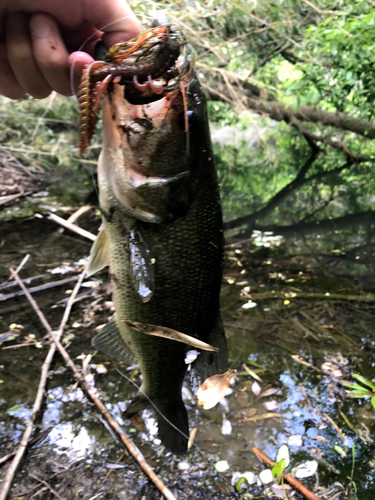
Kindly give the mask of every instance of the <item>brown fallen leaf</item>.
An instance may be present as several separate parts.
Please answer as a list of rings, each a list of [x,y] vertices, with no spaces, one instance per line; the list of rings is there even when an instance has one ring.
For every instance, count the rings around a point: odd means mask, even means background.
[[[246,372],[252,377],[260,382],[262,382],[262,379],[252,370],[244,363],[242,365]]]
[[[279,392],[279,390],[275,388],[270,388],[261,393],[259,397],[265,397],[273,395]]]
[[[218,351],[219,349],[189,335],[182,333],[170,328],[158,326],[127,320],[126,323],[138,332],[143,333],[148,335],[160,337],[184,343],[193,347],[204,350],[209,351]]]
[[[312,457],[318,460],[322,459],[325,453],[320,449],[318,448],[312,448],[310,451]]]
[[[311,367],[313,366],[312,364],[305,361],[299,356],[297,355],[293,355],[290,357],[299,363],[303,364],[303,365]]]
[[[329,442],[331,441],[322,436],[318,435],[313,438],[313,439],[323,442]]]
[[[265,413],[263,414],[258,415],[248,418],[244,418],[244,421],[248,422],[249,421],[256,421],[261,420],[278,417],[278,418],[282,418],[282,415],[281,415],[277,413]]]
[[[188,442],[188,449],[190,449],[194,442],[195,437],[197,432],[197,427],[193,428],[190,434]]]
[[[210,377],[204,381],[197,391],[198,405],[203,406],[203,409],[207,410],[212,408],[224,397],[226,392],[229,387],[230,383],[232,377],[236,370],[229,370],[223,374],[217,375]]]
[[[257,409],[253,408],[247,408],[237,412],[234,416],[234,418],[244,418],[244,417],[248,418],[253,416],[257,413]]]

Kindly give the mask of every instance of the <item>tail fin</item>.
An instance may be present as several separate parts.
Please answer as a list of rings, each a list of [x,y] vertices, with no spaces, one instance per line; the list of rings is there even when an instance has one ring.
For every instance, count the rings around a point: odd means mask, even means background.
[[[130,404],[124,414],[125,418],[128,418],[148,407],[155,410],[155,414],[158,424],[158,436],[164,446],[170,451],[175,454],[182,454],[186,453],[189,433],[187,412],[182,399],[170,402],[165,402],[155,401],[155,406],[157,409],[151,407],[150,404],[142,394],[138,394]]]
[[[161,404],[157,402],[156,405],[159,411],[157,415],[158,427],[158,436],[166,448],[173,453],[178,455],[186,453],[189,433],[188,420],[187,412],[181,397],[179,400]]]

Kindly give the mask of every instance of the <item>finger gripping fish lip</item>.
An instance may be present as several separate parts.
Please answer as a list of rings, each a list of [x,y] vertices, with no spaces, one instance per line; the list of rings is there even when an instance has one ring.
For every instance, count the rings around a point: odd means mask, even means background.
[[[170,24],[151,29],[129,41],[114,45],[108,51],[103,60],[93,62],[84,69],[77,94],[79,107],[80,128],[79,139],[79,152],[81,156],[89,145],[95,130],[97,115],[103,95],[111,82],[120,80],[140,93],[150,93],[154,99],[156,93],[161,98],[176,87],[176,83],[169,85],[168,81],[178,78],[179,82],[188,75],[190,70],[190,58],[186,58],[183,71],[177,69],[177,61],[180,55],[186,55],[187,40],[184,34],[180,28],[174,24]],[[153,83],[153,80],[166,76],[166,83],[160,86]]]

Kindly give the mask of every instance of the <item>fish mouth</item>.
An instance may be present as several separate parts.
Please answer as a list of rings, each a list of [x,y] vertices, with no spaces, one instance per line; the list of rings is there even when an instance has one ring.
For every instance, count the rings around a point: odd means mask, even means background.
[[[85,68],[77,94],[79,105],[80,127],[79,151],[81,156],[89,145],[94,132],[102,96],[113,89],[113,84],[124,85],[124,97],[131,105],[139,105],[148,104],[161,99],[171,92],[177,92],[180,82],[184,85],[189,82],[193,70],[194,56],[192,47],[188,43],[182,29],[172,24],[150,30],[129,41],[112,46],[102,60],[95,61]]]

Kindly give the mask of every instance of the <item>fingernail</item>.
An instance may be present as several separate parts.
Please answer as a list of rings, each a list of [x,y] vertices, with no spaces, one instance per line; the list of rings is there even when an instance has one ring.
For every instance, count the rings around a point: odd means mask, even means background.
[[[47,37],[51,34],[52,30],[52,26],[50,21],[44,16],[35,16],[31,19],[30,24],[30,28],[32,36],[37,37]]]

